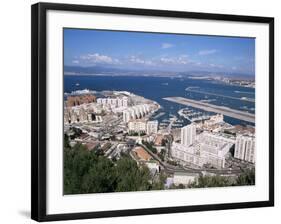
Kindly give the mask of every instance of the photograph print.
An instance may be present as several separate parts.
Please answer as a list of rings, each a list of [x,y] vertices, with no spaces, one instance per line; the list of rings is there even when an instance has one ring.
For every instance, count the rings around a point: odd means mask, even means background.
[[[180,189],[189,190],[194,188],[231,187],[255,185],[255,38],[241,37],[122,31],[68,28],[63,28],[64,80],[63,98],[64,106],[63,191],[65,195],[78,194],[126,192]]]

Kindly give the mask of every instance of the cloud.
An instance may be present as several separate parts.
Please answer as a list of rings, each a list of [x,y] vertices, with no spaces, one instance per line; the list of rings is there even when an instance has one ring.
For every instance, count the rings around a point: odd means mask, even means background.
[[[162,57],[164,58],[160,58],[160,62],[164,63],[165,64],[175,64],[175,59],[166,57]]]
[[[220,68],[220,69],[224,67],[225,66],[218,64],[214,64],[212,63],[208,65],[213,68]]]
[[[79,64],[79,60],[73,60],[72,63],[75,64]]]
[[[136,56],[130,56],[129,58],[129,62],[135,64],[150,65],[154,65],[154,62],[152,60],[142,59]]]
[[[172,65],[186,65],[194,62],[190,59],[189,59],[188,55],[181,55],[173,57],[164,56],[160,57],[150,58],[145,58],[133,55],[127,58],[127,60],[123,61],[124,63],[122,64],[127,64],[127,63],[131,64],[135,64],[147,66],[153,66]]]
[[[181,56],[173,57],[162,57],[159,59],[160,63],[164,64],[179,65],[186,65],[194,62],[192,61],[194,60],[190,60],[188,57],[188,55],[179,55]]]
[[[162,49],[166,49],[174,47],[174,45],[169,43],[162,43],[161,47]]]
[[[214,54],[218,52],[218,50],[214,49],[211,49],[207,50],[202,50],[197,53],[202,56],[207,55]]]
[[[81,55],[80,57],[80,61],[82,61],[87,64],[119,64],[119,60],[106,55],[104,55],[97,53],[94,53],[92,54]]]
[[[103,66],[112,66],[116,67],[120,66],[129,67],[137,67],[141,68],[142,67],[147,68],[164,67],[176,69],[209,69],[221,69],[225,67],[221,64],[211,63],[205,63],[192,59],[188,54],[182,54],[174,56],[170,56],[166,54],[156,57],[146,57],[138,55],[130,55],[125,57],[115,58],[111,57],[111,56],[98,53],[90,53],[82,55],[73,58],[72,63],[73,65],[90,66],[100,65]],[[236,69],[233,66],[232,70]],[[206,52],[202,53],[206,55]]]

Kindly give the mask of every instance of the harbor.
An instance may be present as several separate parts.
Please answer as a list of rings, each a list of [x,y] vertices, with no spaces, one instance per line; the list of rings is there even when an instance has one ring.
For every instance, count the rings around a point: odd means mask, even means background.
[[[227,116],[241,120],[253,123],[255,123],[255,114],[253,114],[237,110],[233,109],[227,107],[219,106],[190,99],[181,97],[167,97],[162,99],[172,102],[173,102],[184,105],[189,106],[203,110],[216,113],[222,114],[226,116]]]

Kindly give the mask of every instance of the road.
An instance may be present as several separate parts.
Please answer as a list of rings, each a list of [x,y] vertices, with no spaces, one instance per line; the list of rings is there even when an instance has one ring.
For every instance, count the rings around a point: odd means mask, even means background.
[[[170,174],[174,174],[176,172],[195,173],[201,174],[203,171],[220,175],[240,174],[243,171],[232,169],[234,170],[218,169],[210,169],[202,168],[198,169],[184,168],[172,165],[162,161],[158,156],[151,151],[143,144],[141,144],[142,147],[157,161],[158,161],[162,169],[164,169],[166,173]]]
[[[152,159],[154,159],[159,162],[160,165],[162,169],[164,169],[166,173],[173,174],[175,172],[185,172],[185,168],[184,170],[183,168],[174,166],[162,161],[159,157],[150,150],[143,144],[140,145],[154,158]]]
[[[221,114],[241,120],[253,123],[255,123],[255,114],[253,114],[246,112],[241,111],[222,106],[219,106],[207,103],[203,103],[203,102],[190,99],[181,97],[168,97],[162,99],[177,103],[207,111]]]

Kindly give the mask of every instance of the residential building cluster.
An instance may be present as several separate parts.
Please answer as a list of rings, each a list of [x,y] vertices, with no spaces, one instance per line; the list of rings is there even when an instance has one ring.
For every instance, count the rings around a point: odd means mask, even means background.
[[[178,160],[182,163],[189,164],[201,167],[206,164],[210,164],[212,166],[219,168],[225,168],[225,158],[230,149],[235,142],[233,140],[207,132],[203,132],[197,135],[196,132],[196,126],[193,124],[189,124],[191,125],[186,126],[181,129],[181,143],[174,142],[172,145],[171,152],[172,157]]]
[[[173,142],[171,149],[171,156],[175,159],[184,164],[188,164],[197,166],[201,167],[207,164],[219,168],[225,168],[225,163],[226,157],[231,148],[235,145],[234,152],[234,157],[238,159],[252,163],[255,163],[255,138],[253,134],[251,135],[239,134],[235,137],[229,137],[221,134],[204,131],[198,134],[197,135],[196,129],[196,125],[192,123],[182,128],[181,129],[181,134],[180,143]],[[209,121],[212,125],[215,123],[220,122],[224,118],[220,115],[216,115]]]

